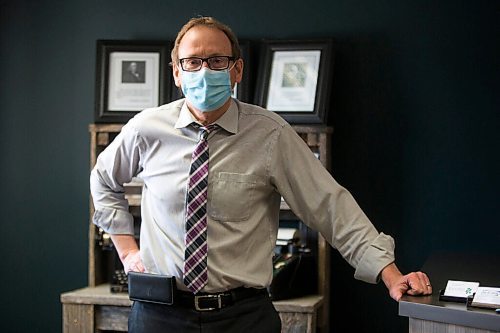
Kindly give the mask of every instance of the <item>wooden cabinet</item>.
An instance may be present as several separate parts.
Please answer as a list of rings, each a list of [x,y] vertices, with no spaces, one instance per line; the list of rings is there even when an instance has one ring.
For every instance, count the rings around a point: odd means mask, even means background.
[[[126,331],[129,308],[131,304],[126,294],[110,293],[111,274],[116,256],[112,255],[112,251],[103,251],[103,236],[99,229],[92,222],[94,207],[90,200],[89,239],[88,287],[62,294],[61,299],[63,306],[63,328],[65,333],[74,332]],[[330,269],[330,246],[321,235],[317,235],[316,253],[318,265],[317,269],[318,285],[317,294],[294,299],[273,302],[282,320],[283,332],[328,332]],[[293,126],[296,131],[304,140],[326,168],[330,169],[330,145],[332,128],[323,126]],[[123,124],[91,124],[89,128],[90,136],[90,169],[95,165],[97,157],[117,135],[122,128]],[[129,188],[127,196],[131,211],[135,218],[140,219],[140,192],[135,191],[133,183]],[[282,202],[282,211],[291,214],[286,204]]]

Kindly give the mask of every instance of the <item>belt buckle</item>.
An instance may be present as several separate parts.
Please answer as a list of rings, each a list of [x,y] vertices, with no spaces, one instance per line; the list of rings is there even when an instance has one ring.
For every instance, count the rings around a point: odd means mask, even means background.
[[[217,309],[221,309],[222,307],[222,303],[221,294],[216,294],[218,295],[204,295],[194,296],[194,301],[195,309],[198,311],[211,311]],[[217,298],[218,301],[217,304],[218,307],[210,307],[204,308],[200,307],[199,301],[203,299],[215,299],[213,298]]]

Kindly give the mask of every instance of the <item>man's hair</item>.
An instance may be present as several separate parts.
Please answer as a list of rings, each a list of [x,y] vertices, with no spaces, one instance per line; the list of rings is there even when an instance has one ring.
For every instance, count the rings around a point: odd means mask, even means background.
[[[231,29],[226,25],[218,21],[212,17],[197,17],[191,19],[182,27],[177,36],[171,54],[171,58],[172,64],[177,64],[179,60],[178,55],[178,51],[179,45],[182,39],[187,32],[187,31],[196,26],[204,26],[217,29],[223,31],[230,41],[232,50],[232,55],[235,59],[239,59],[241,56],[241,51],[238,40],[236,36]]]

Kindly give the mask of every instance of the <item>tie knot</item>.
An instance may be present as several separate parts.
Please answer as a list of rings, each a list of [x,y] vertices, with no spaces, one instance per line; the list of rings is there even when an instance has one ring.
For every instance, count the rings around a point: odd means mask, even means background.
[[[201,133],[201,138],[202,140],[206,140],[209,134],[213,131],[218,129],[219,127],[219,125],[215,124],[209,124],[211,125],[203,126],[199,126],[199,129]]]
[[[217,124],[210,124],[206,126],[202,126],[201,125],[200,130],[205,131],[207,131],[209,133],[219,128],[219,125]]]

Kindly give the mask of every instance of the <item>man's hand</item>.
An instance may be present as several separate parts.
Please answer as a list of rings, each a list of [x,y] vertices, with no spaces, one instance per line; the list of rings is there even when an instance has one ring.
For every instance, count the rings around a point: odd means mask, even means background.
[[[403,276],[402,274],[394,263],[392,263],[384,268],[381,273],[381,277],[389,291],[390,295],[394,300],[399,301],[404,294],[413,295],[428,295],[432,294],[432,287],[428,276],[422,272],[413,272]]]
[[[127,273],[130,271],[141,272],[145,271],[140,255],[139,249],[134,237],[130,235],[111,235],[111,238],[121,260],[124,267],[125,273]]]
[[[125,272],[128,273],[129,271],[140,272],[144,272],[145,270],[141,259],[139,250],[135,250],[128,252],[128,253],[122,260]]]

